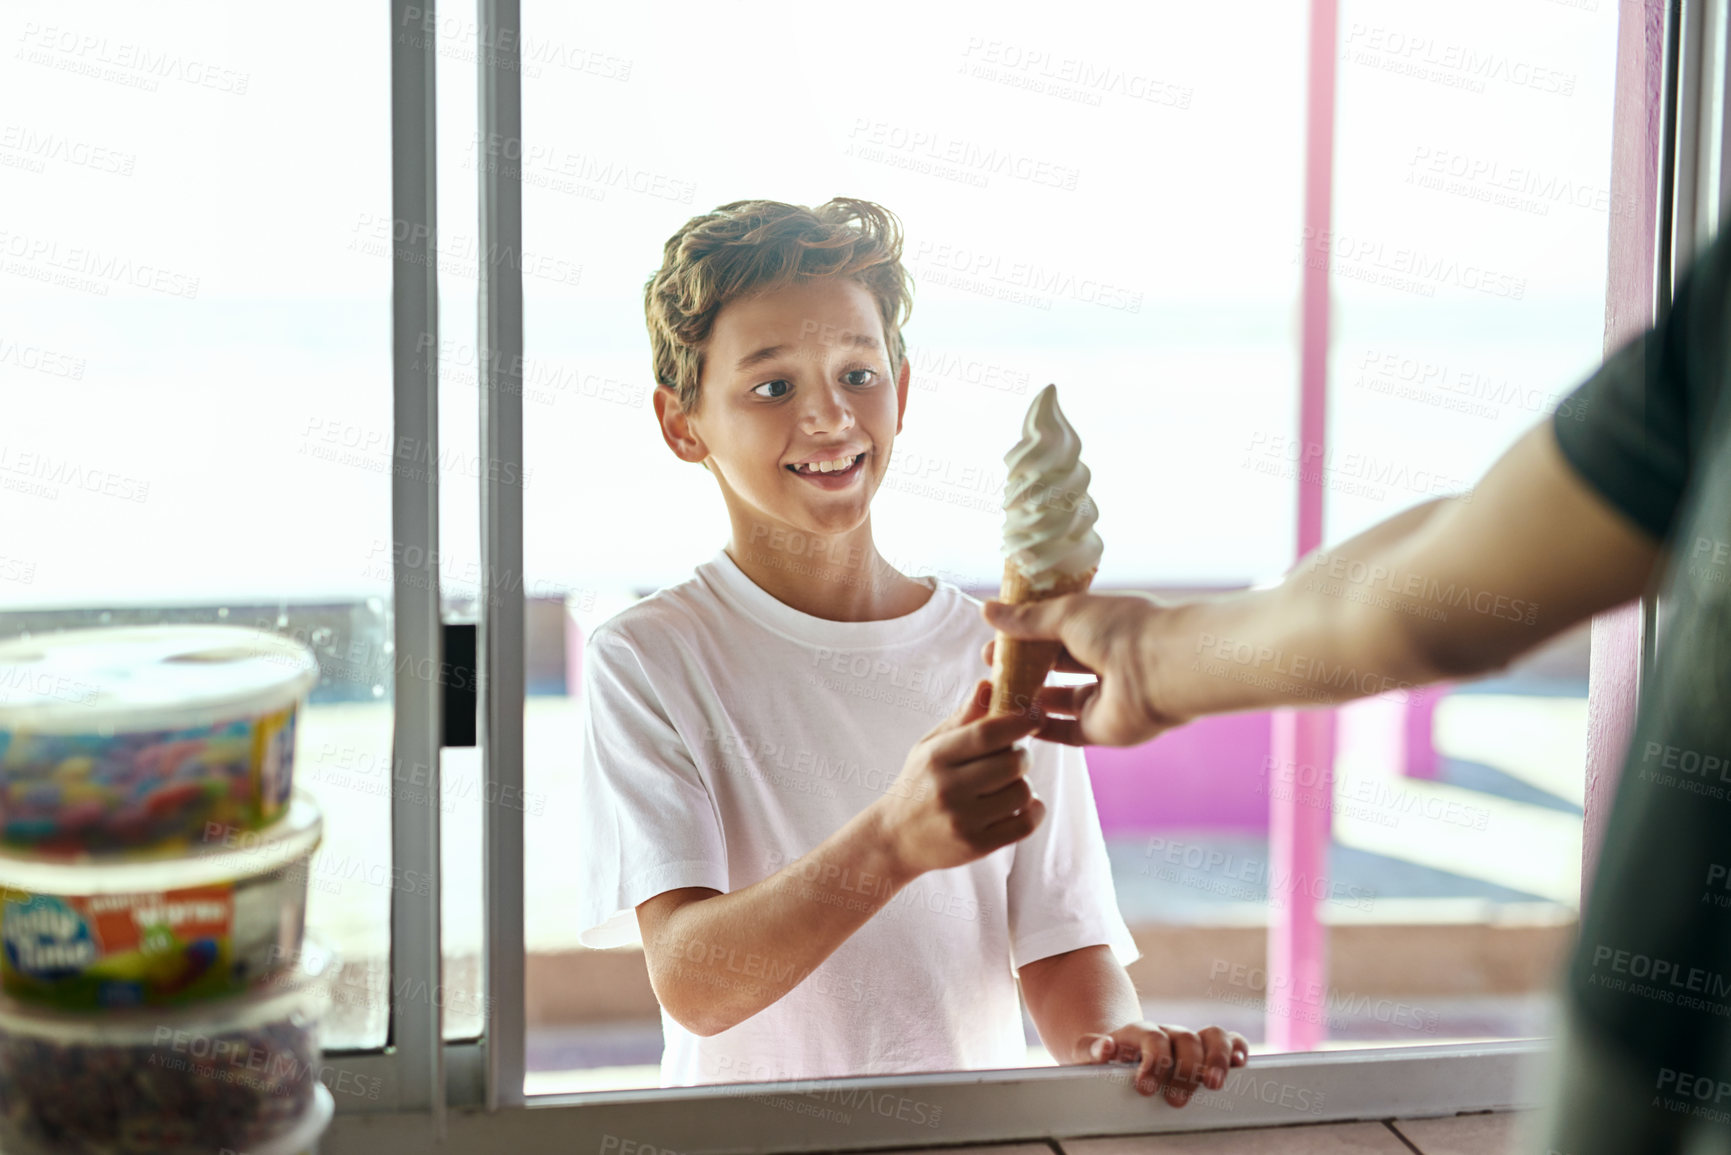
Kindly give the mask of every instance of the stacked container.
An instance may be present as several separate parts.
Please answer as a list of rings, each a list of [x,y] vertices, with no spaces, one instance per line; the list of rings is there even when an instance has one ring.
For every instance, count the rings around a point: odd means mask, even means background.
[[[303,936],[309,862],[322,837],[322,818],[311,796],[292,792],[296,721],[319,674],[311,651],[275,634],[225,626],[161,626],[61,632],[0,642],[0,1150],[48,1155],[210,1155],[221,1150],[290,1153],[311,1149],[333,1113],[331,1095],[320,1083],[319,1029],[338,962],[330,951]]]

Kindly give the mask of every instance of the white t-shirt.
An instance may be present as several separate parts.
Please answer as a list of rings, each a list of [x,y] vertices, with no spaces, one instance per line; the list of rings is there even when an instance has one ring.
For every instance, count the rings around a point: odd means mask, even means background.
[[[895,783],[912,745],[959,706],[978,678],[989,676],[980,651],[991,634],[974,599],[932,578],[930,600],[909,615],[883,621],[841,622],[816,618],[785,605],[752,582],[723,551],[688,581],[640,601],[596,629],[586,645],[579,813],[581,942],[596,949],[640,942],[634,907],[669,889],[704,886],[724,893],[754,884],[812,850]],[[1036,833],[971,864],[920,876],[783,998],[737,1026],[706,1038],[690,1033],[664,1012],[664,1086],[1023,1066],[1027,1061],[1014,968],[1053,955],[1104,943],[1126,964],[1138,955],[1118,908],[1083,755],[1073,748],[1035,740],[1027,775],[1049,811]],[[754,982],[776,961],[752,955],[718,964]],[[869,893],[876,880],[863,878],[841,884]]]

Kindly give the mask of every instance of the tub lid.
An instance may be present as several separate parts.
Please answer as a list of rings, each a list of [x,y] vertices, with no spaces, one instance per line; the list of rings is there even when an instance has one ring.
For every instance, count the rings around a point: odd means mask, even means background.
[[[311,795],[296,790],[285,815],[261,830],[244,830],[221,824],[207,824],[203,842],[189,850],[125,851],[50,856],[34,850],[27,853],[0,852],[0,895],[7,891],[55,895],[88,895],[149,893],[244,879],[279,870],[314,852],[322,838],[322,815]]]
[[[263,630],[226,625],[160,625],[49,632],[0,641],[0,730],[108,735],[120,731],[187,728],[284,708],[308,693],[320,677],[313,652],[295,640]]]

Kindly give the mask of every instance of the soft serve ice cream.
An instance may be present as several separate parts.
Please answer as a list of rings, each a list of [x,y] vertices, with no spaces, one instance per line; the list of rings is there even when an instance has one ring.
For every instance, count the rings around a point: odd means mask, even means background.
[[[1000,600],[1012,604],[1039,601],[1088,590],[1098,566],[1104,546],[1094,527],[1099,512],[1088,492],[1091,474],[1080,458],[1081,440],[1058,407],[1055,385],[1048,385],[1035,397],[1026,416],[1020,441],[1004,458],[1010,471],[1005,493],[1004,568]],[[994,646],[992,714],[1026,712],[1062,649],[1057,643],[1008,638],[1000,632]]]
[[[1081,440],[1059,409],[1055,385],[1048,385],[1035,397],[1024,420],[1022,439],[1004,458],[1009,469],[1004,505],[1006,515],[1003,550],[1006,562],[1016,568],[1030,587],[1040,590],[1092,573],[1098,565],[1104,544],[1093,528],[1099,513],[1087,489],[1092,475],[1080,458]]]

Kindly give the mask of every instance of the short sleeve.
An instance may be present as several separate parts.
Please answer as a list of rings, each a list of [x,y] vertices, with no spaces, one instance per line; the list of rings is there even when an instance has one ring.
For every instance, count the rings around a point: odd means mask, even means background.
[[[1602,499],[1658,541],[1666,538],[1680,504],[1689,469],[1685,427],[1686,407],[1680,381],[1665,369],[1662,342],[1650,332],[1622,347],[1589,379],[1557,405],[1551,419],[1559,447],[1572,468]]]
[[[585,650],[581,753],[578,774],[579,940],[592,949],[629,945],[640,941],[634,907],[658,894],[681,887],[705,887],[725,892],[728,888],[724,838],[715,804],[638,654],[624,636],[604,629],[592,636]]]
[[[1043,958],[1096,945],[1109,945],[1120,963],[1127,966],[1140,955],[1120,911],[1083,752],[1080,748],[1036,740],[1032,743],[1029,780],[1048,808],[1045,820],[1031,836],[1016,844],[1007,884],[1007,906],[1013,966],[1017,969]]]
[[[1597,372],[1558,405],[1551,420],[1561,452],[1577,474],[1608,503],[1657,540],[1665,540],[1676,526],[1697,455],[1702,452],[1722,394],[1727,361],[1724,334],[1731,319],[1731,231],[1727,231],[1701,253],[1678,288],[1672,306],[1655,327],[1616,351]]]

